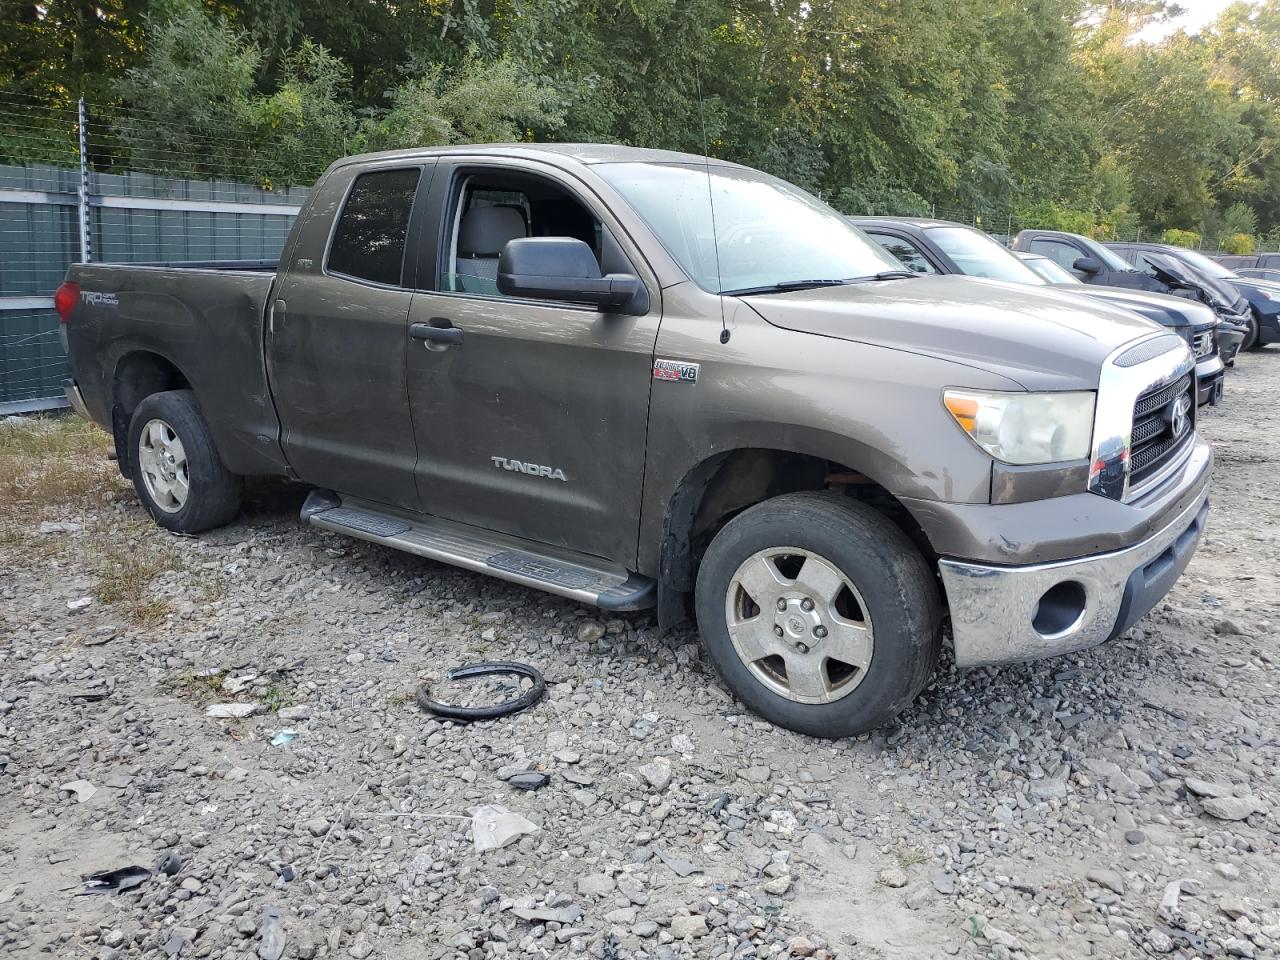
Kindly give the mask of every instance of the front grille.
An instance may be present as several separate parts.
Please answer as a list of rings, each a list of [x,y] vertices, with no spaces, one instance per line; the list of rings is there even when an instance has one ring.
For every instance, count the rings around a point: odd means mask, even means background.
[[[1134,407],[1130,452],[1130,486],[1137,485],[1154,474],[1175,456],[1191,438],[1194,432],[1195,410],[1194,384],[1191,375],[1186,375],[1174,383],[1152,391],[1139,397]],[[1185,425],[1180,432],[1175,432],[1175,409],[1184,398]]]
[[[1193,341],[1193,348],[1195,356],[1197,360],[1207,357],[1213,354],[1216,348],[1215,343],[1215,338],[1213,329],[1195,334]]]

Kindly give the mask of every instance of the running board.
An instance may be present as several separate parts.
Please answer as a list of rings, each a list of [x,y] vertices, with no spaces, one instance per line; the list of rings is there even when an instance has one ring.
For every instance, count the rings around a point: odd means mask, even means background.
[[[301,509],[301,519],[311,525],[531,587],[610,610],[620,611],[646,609],[656,603],[656,583],[651,579],[618,567],[606,566],[596,559],[479,528],[428,516],[402,517],[378,506],[351,499],[345,500],[329,491],[313,489]]]

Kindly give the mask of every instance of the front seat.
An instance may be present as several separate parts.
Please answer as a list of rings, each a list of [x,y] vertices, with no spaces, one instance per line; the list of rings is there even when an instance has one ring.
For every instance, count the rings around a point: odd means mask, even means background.
[[[528,229],[522,209],[511,206],[476,206],[465,212],[460,225],[455,264],[456,289],[465,292],[492,295],[499,295],[496,281],[500,254],[507,241],[528,236]]]

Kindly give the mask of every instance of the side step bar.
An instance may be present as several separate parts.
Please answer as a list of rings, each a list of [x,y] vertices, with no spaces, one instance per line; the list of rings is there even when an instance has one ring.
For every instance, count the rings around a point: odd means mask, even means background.
[[[538,589],[614,611],[648,609],[656,604],[656,583],[652,579],[609,565],[593,558],[463,524],[427,516],[402,517],[382,507],[349,498],[345,500],[330,491],[316,489],[309,494],[301,510],[301,520],[312,525]]]

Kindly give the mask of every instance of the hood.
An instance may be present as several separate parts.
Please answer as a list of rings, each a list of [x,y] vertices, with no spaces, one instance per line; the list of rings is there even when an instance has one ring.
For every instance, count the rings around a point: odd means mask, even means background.
[[[1242,277],[1230,281],[1231,285],[1242,295],[1250,305],[1256,305],[1266,313],[1280,312],[1280,284],[1252,278]]]
[[[1247,312],[1248,304],[1244,297],[1231,284],[1218,280],[1190,267],[1171,255],[1145,252],[1144,257],[1161,278],[1172,285],[1186,288],[1195,291],[1218,313],[1229,312],[1238,313]]]
[[[1080,294],[961,276],[933,275],[909,279],[866,282],[776,294],[753,294],[742,298],[769,323],[785,329],[872,344],[956,361],[1014,380],[1028,389],[1086,389],[1096,387],[1103,360],[1119,346],[1162,329],[1130,311],[1105,304]]]
[[[1212,325],[1217,318],[1209,307],[1183,297],[1161,293],[1064,283],[1051,285],[1064,292],[1085,294],[1093,299],[1131,310],[1167,328],[1198,328]]]

